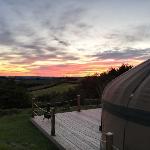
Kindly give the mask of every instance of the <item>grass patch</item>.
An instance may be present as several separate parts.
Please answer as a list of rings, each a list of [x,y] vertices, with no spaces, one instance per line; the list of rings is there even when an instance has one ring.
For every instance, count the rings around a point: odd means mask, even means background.
[[[52,92],[61,93],[66,92],[70,89],[74,88],[78,85],[76,84],[67,83],[63,83],[58,85],[48,88],[39,90],[38,90],[31,92],[34,96],[40,96],[44,95],[49,94]]]
[[[31,123],[29,119],[31,114],[30,110],[22,110],[20,113],[14,114],[13,115],[0,117],[0,150],[57,150],[57,149],[54,144],[50,143],[50,142],[47,138],[43,136],[43,134],[34,127]]]
[[[11,115],[17,114],[21,112],[22,110],[23,109],[19,109],[13,108],[15,109],[0,109],[0,117],[8,115],[8,116]]]

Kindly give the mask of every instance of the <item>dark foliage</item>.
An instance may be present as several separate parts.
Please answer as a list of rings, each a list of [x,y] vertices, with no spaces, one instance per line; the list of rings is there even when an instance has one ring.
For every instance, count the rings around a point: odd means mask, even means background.
[[[52,103],[56,101],[58,98],[60,100],[61,99],[61,95],[59,93],[55,92],[51,92],[51,93],[40,96],[36,98],[38,101],[44,102],[48,102]]]
[[[98,103],[100,103],[100,101],[98,102],[97,99],[101,100],[101,96],[104,89],[109,82],[118,76],[132,68],[132,66],[123,64],[123,65],[116,69],[117,68],[110,68],[110,70],[106,72],[104,72],[100,74],[95,74],[92,76],[88,76],[84,78],[78,83],[79,85],[74,88],[70,89],[66,92],[62,93],[52,92],[46,95],[39,96],[37,99],[39,101],[46,104],[47,103],[57,103],[61,105],[59,106],[65,105],[66,102],[74,101],[70,103],[72,104],[70,105],[76,105],[76,99],[78,94],[80,94],[81,98],[81,104],[84,105],[87,103],[86,100],[90,101],[90,104],[95,98],[95,102]]]
[[[76,99],[78,92],[79,94],[79,89],[77,88],[70,88],[69,90],[63,93],[52,92],[48,94],[40,96],[36,98],[37,100],[38,101],[43,103],[47,103],[56,104],[60,102],[60,105],[66,104],[65,103],[67,100],[68,102],[72,100]]]
[[[29,95],[26,90],[22,87],[17,85],[13,80],[0,80],[0,108],[4,109],[13,108],[25,108],[31,106],[30,96]]]
[[[101,73],[102,74],[96,74],[92,76],[88,76],[83,79],[80,84],[78,88],[80,89],[80,94],[83,99],[86,98],[97,98],[101,99],[101,96],[104,89],[109,82],[123,73],[127,71],[133,67],[131,65],[123,64],[123,65],[116,69],[117,68],[111,68],[109,71]]]

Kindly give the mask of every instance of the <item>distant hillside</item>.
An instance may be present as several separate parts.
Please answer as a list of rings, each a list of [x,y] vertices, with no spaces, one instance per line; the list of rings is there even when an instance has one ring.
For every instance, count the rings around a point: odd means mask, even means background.
[[[62,84],[58,84],[54,86],[52,86],[48,88],[43,88],[39,90],[35,90],[31,92],[32,95],[36,97],[44,95],[49,94],[52,92],[61,93],[66,92],[70,89],[72,89],[76,87],[77,85],[78,84],[70,83],[60,83]]]

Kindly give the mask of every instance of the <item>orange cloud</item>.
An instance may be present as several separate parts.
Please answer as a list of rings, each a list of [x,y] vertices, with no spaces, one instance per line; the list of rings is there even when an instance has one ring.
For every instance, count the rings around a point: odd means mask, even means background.
[[[33,68],[35,67],[29,69],[24,66],[8,65],[2,67],[1,65],[0,68],[0,75],[3,76],[53,76],[57,77],[62,76],[83,76],[92,75],[95,73],[100,73],[105,71],[112,67],[117,67],[123,64],[129,64],[134,66],[142,62],[141,60],[125,60],[121,61],[117,60],[102,60],[100,61],[96,61],[83,64],[70,64],[58,65],[54,65],[48,66],[50,65],[44,66],[40,66],[36,68]]]
[[[37,69],[32,70],[31,74],[33,75],[48,76],[84,76],[91,75],[95,73],[100,73],[105,71],[112,67],[117,67],[123,64],[129,64],[134,66],[142,62],[138,60],[132,60],[116,61],[110,60],[108,61],[100,61],[94,62],[83,64],[73,64],[61,65],[57,65],[41,67]]]

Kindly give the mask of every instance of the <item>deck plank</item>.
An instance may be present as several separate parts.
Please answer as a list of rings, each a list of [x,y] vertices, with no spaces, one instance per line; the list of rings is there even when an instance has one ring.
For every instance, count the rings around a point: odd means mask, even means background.
[[[72,112],[60,113],[56,114],[56,120],[55,124],[56,136],[53,137],[50,135],[51,131],[51,124],[50,120],[44,119],[46,120],[43,120],[43,116],[36,116],[32,119],[32,123],[33,121],[35,125],[36,124],[50,136],[50,138],[52,138],[60,145],[65,149],[68,150],[100,150],[100,140],[101,134],[99,130],[99,126],[101,121],[101,109],[99,108],[97,109],[82,110],[81,112],[72,111],[74,112]]]

